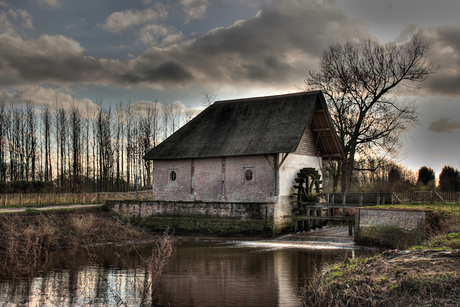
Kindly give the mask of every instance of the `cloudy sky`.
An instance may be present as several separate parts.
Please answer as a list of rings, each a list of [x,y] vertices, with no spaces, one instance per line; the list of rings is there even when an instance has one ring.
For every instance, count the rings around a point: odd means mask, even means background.
[[[423,165],[432,167],[438,176],[444,164],[459,168],[460,148],[460,0],[382,0],[378,1],[358,0],[138,0],[7,0],[0,0],[0,99],[15,104],[30,100],[38,106],[58,100],[62,103],[79,102],[96,102],[115,105],[121,102],[158,101],[165,103],[179,101],[190,107],[199,107],[204,91],[217,94],[217,99],[226,99],[295,92],[302,86],[309,71],[318,69],[318,59],[329,44],[364,38],[371,38],[383,43],[390,42],[403,43],[416,33],[430,43],[430,61],[440,69],[413,93],[420,115],[420,124],[406,135],[404,153],[400,161],[416,171]]]

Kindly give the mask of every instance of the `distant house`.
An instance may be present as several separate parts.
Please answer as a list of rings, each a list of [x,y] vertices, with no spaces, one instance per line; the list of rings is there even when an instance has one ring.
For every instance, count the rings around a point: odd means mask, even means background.
[[[293,205],[294,181],[300,169],[307,167],[320,170],[324,159],[343,159],[344,154],[338,141],[323,94],[319,91],[311,92],[223,101],[219,101],[210,106],[184,126],[145,155],[144,159],[152,161],[153,168],[152,173],[154,198],[159,201],[185,202],[242,203],[268,203],[272,212],[274,233],[281,231],[290,222],[283,220],[283,216],[292,214]]]

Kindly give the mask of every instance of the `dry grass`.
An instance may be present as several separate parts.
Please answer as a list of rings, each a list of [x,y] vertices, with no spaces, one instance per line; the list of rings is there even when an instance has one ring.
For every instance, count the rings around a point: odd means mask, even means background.
[[[110,215],[104,212],[95,213],[86,213],[69,212],[65,213],[29,214],[1,216],[0,221],[0,249],[4,251],[0,259],[0,278],[15,279],[34,275],[43,268],[46,263],[49,250],[61,248],[74,248],[90,244],[130,241],[145,238],[145,233],[112,219]]]
[[[17,214],[0,217],[0,248],[3,252],[0,256],[0,279],[9,281],[7,297],[11,300],[19,288],[27,290],[32,279],[48,269],[50,250],[62,248],[72,248],[85,247],[91,258],[97,259],[98,255],[92,247],[109,242],[125,243],[139,241],[147,238],[151,239],[151,234],[122,223],[115,219],[107,212],[100,212],[95,213],[69,212],[63,213]],[[174,251],[174,242],[172,234],[166,233],[153,242],[151,255],[142,261],[145,273],[133,282],[133,291],[140,291],[136,297],[141,297],[138,306],[155,306],[166,303],[168,298],[162,298],[159,291],[160,276]],[[117,291],[118,287],[114,286],[112,289],[118,305],[127,305]],[[22,297],[28,297],[27,293]]]
[[[102,273],[99,273],[99,277],[106,282],[108,288],[115,301],[117,306],[169,306],[169,297],[163,297],[160,291],[160,280],[164,270],[175,250],[175,241],[172,234],[167,231],[152,243],[150,256],[146,257],[138,250],[135,245],[132,246],[140,257],[140,262],[138,267],[130,267],[126,274],[131,280],[127,283],[130,285],[124,289],[128,292],[124,292],[137,300],[137,301],[129,303],[125,300],[125,296],[118,290],[124,287],[114,282],[111,283]],[[98,255],[91,247],[87,247],[88,255],[97,263]],[[117,255],[123,267],[129,267],[121,256]],[[142,273],[139,275],[139,268]]]
[[[143,287],[141,289],[141,301],[139,306],[157,306],[162,305],[167,302],[167,298],[163,298],[160,293],[160,281],[163,271],[174,251],[174,242],[172,237],[169,233],[165,233],[158,241],[154,243],[150,257],[145,260],[146,271],[148,277],[144,279]]]
[[[441,257],[435,253],[422,253],[412,259],[406,259],[399,262],[389,260],[391,253],[381,256],[355,262],[349,261],[334,267],[321,274],[305,291],[303,302],[303,306],[420,306],[457,306],[460,301],[460,269],[459,264],[460,254],[452,253],[446,257]]]
[[[459,229],[458,219],[439,210],[434,212],[427,224],[427,241],[421,246],[413,247],[413,251],[406,252],[388,251],[379,256],[367,259],[349,260],[330,268],[316,277],[313,282],[306,288],[303,301],[303,306],[430,306],[460,306],[460,232],[451,232]]]

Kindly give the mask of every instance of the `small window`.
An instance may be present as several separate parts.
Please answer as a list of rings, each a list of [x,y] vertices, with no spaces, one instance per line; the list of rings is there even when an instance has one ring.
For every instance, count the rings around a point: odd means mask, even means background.
[[[177,176],[175,171],[171,171],[170,173],[170,177],[171,181],[175,181],[177,177]]]
[[[250,171],[249,169],[245,171],[245,177],[246,181],[252,181],[253,177],[253,173],[251,169]]]

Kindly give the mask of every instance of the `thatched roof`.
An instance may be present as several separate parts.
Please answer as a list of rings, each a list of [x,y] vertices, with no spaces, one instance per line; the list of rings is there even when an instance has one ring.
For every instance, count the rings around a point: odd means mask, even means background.
[[[321,108],[327,109],[322,92],[309,92],[275,96],[263,97],[215,102],[184,126],[145,155],[144,159],[150,160],[163,159],[176,159],[251,155],[295,152],[307,125],[312,124],[312,117],[319,102]],[[326,123],[328,127],[332,129],[328,136],[334,145],[328,150],[320,143],[321,151],[331,151],[329,154],[336,155],[341,155],[341,150],[331,123],[329,114],[326,109]]]

